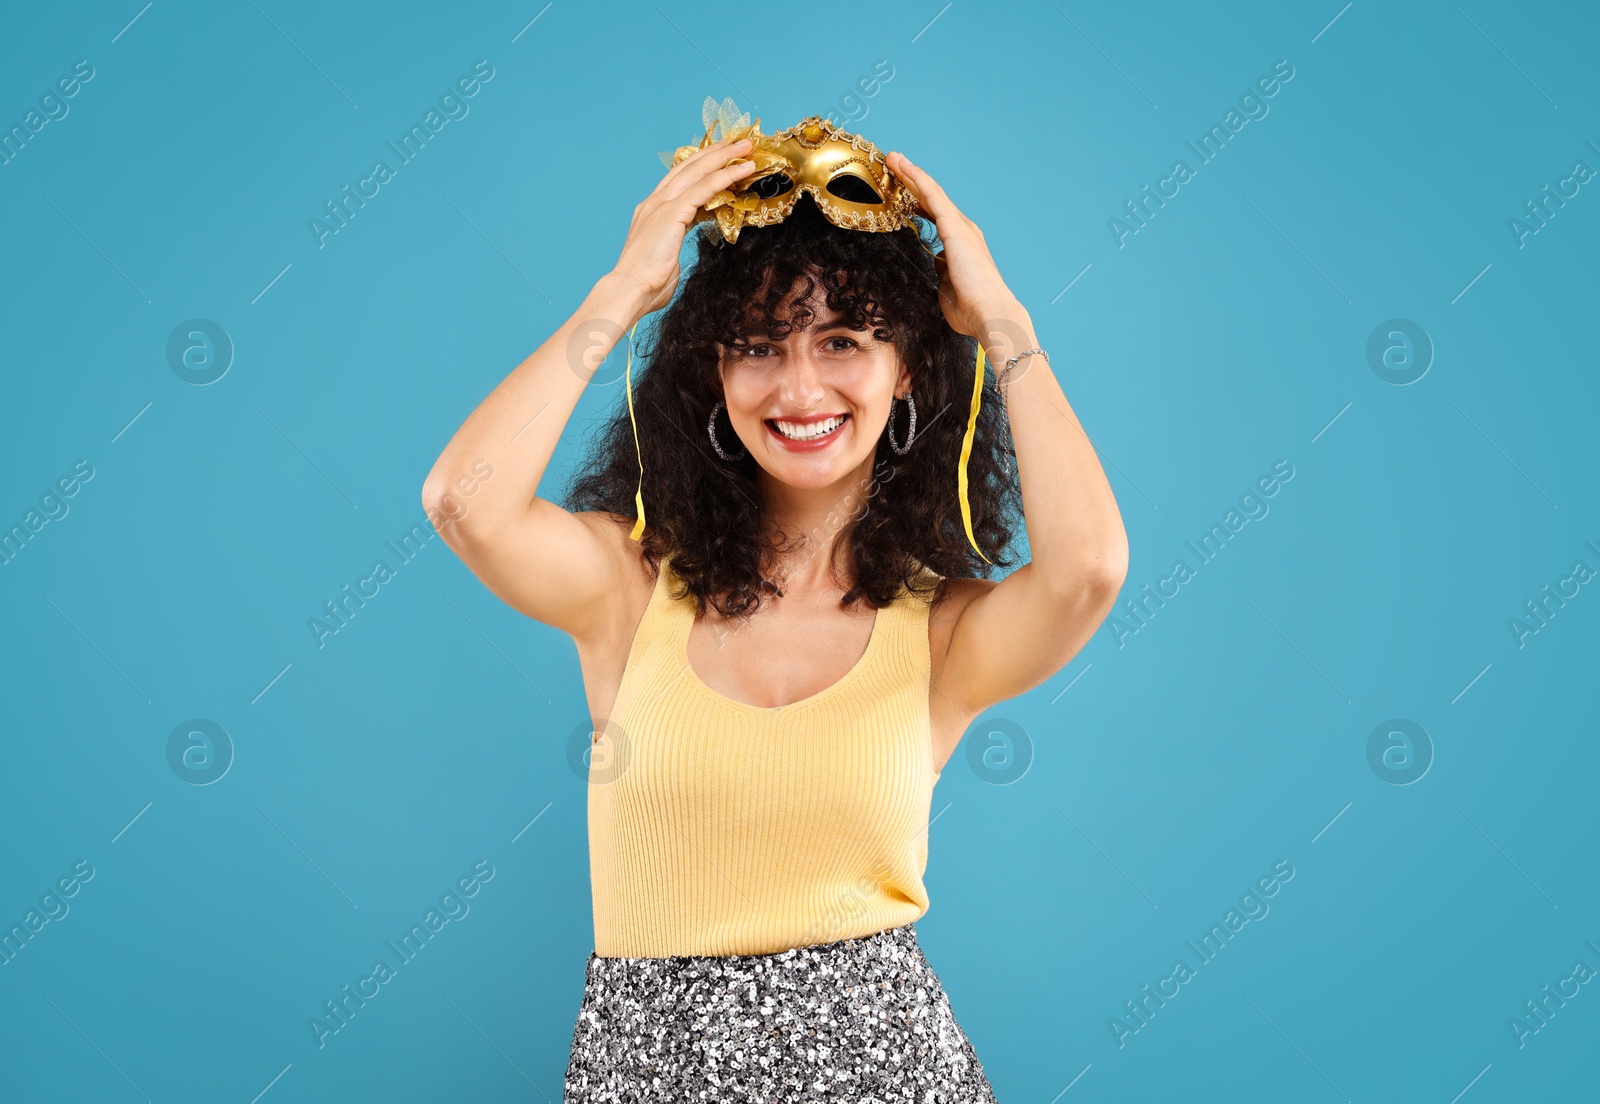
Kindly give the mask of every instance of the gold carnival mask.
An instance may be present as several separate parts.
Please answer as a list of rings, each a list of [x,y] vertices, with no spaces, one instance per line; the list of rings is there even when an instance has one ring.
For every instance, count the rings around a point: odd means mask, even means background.
[[[890,231],[912,226],[918,212],[916,196],[891,172],[876,146],[857,135],[848,133],[815,115],[771,136],[761,135],[758,121],[739,111],[730,97],[720,105],[708,96],[701,109],[705,133],[698,145],[686,145],[658,156],[670,168],[720,139],[752,138],[749,157],[728,159],[728,166],[754,160],[759,168],[730,188],[717,193],[697,213],[694,224],[714,219],[726,243],[736,243],[742,226],[766,226],[780,222],[791,213],[801,194],[808,194],[831,224],[847,230]],[[985,374],[985,349],[979,340],[967,424],[958,465],[957,490],[964,527],[970,543],[986,563],[990,562],[974,539],[968,493],[968,462],[973,446]],[[642,458],[631,391],[632,336],[630,332],[625,389],[641,475],[635,497],[637,518],[629,537],[640,541],[645,525]]]
[[[760,133],[760,119],[751,122],[749,113],[739,113],[730,97],[719,106],[708,96],[701,112],[706,131],[698,145],[687,145],[660,157],[670,168],[720,139],[751,138],[753,145],[748,157],[728,159],[728,166],[753,161],[759,166],[753,173],[712,197],[697,214],[695,223],[714,219],[727,243],[736,242],[742,225],[763,226],[779,223],[791,213],[800,196],[808,193],[825,217],[838,228],[888,232],[912,225],[917,199],[889,169],[879,150],[870,142],[815,115],[770,136]]]

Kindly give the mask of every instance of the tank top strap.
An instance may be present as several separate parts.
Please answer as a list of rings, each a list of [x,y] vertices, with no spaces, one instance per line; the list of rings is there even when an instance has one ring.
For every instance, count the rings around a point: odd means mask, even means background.
[[[886,646],[882,652],[888,660],[906,665],[922,685],[926,686],[931,676],[931,662],[929,638],[929,602],[903,586],[893,602],[879,610],[880,628]]]
[[[680,613],[669,593],[679,585],[676,578],[671,572],[667,559],[663,557],[659,564],[652,592],[636,628],[624,666],[623,689],[628,686],[631,675],[638,669],[674,657],[674,634],[686,630],[677,623]]]

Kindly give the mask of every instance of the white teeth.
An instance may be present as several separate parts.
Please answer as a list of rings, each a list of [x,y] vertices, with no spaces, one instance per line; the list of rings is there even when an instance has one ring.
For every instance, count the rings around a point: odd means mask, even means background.
[[[823,421],[806,424],[792,423],[774,419],[774,424],[785,437],[797,441],[811,440],[828,434],[844,423],[844,416],[836,416]]]

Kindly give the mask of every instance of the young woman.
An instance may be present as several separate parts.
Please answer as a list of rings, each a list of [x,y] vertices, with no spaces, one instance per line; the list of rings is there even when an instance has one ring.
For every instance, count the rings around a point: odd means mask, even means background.
[[[828,126],[829,140],[851,140],[878,187],[808,185],[776,222],[708,223],[681,289],[678,257],[688,229],[733,195],[754,211],[805,176],[773,175],[770,138],[722,139],[681,158],[636,209],[618,260],[568,321],[501,382],[456,432],[426,480],[422,500],[446,541],[489,588],[517,610],[568,633],[577,645],[593,729],[588,818],[595,935],[565,1081],[565,1101],[706,1100],[993,1101],[989,1081],[913,931],[929,902],[923,886],[932,785],[980,712],[1043,683],[1077,653],[1110,610],[1126,571],[1126,535],[1104,474],[1038,343],[1029,315],[1004,282],[980,232],[923,169]],[[663,308],[647,368],[628,367],[628,391],[561,506],[536,494],[552,453],[597,365],[638,320]],[[1019,493],[1031,560],[997,582],[980,576],[986,561],[1004,564]],[[909,215],[897,229],[885,190],[901,189],[943,243],[935,257]],[[1004,383],[974,385],[984,374],[978,340]],[[854,195],[854,220],[830,196]]]

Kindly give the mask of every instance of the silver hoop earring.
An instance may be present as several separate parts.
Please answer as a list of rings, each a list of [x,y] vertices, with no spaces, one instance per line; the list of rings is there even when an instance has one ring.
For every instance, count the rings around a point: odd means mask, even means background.
[[[903,446],[895,442],[893,432],[894,410],[894,402],[892,398],[889,418],[886,424],[886,431],[892,450],[898,455],[905,455],[910,448],[915,436],[916,424],[916,411],[913,397],[908,393],[905,397],[909,412],[909,422],[906,440]]]
[[[711,445],[719,457],[726,461],[732,461],[740,459],[747,455],[747,450],[742,449],[737,455],[731,455],[723,450],[718,441],[715,431],[715,421],[718,411],[725,407],[725,402],[719,400],[712,410],[707,426],[707,430]]]

